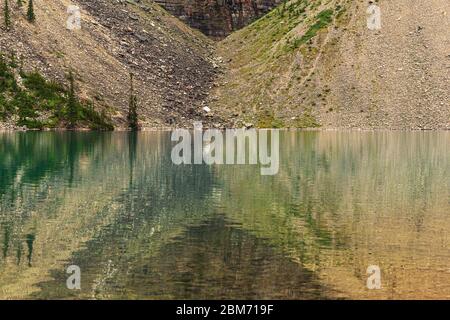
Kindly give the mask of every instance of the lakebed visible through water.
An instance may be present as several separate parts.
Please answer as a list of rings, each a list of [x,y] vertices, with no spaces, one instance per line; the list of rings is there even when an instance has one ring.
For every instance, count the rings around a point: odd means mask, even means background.
[[[415,132],[313,131],[280,131],[279,174],[262,177],[259,165],[174,165],[171,160],[172,140],[168,131],[136,132],[0,132],[0,298],[127,299],[228,299],[311,299],[358,298],[367,299],[450,298],[450,131]],[[69,290],[66,285],[69,265],[79,266],[81,274],[81,290]],[[381,289],[367,289],[368,266],[378,266],[381,272]]]

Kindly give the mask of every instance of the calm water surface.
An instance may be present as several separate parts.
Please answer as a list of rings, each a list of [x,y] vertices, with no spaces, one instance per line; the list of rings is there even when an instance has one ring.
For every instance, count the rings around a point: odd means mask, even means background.
[[[169,132],[111,133],[0,133],[0,298],[126,299],[202,298],[297,299],[372,298],[376,299],[421,298],[450,299],[450,132],[317,132],[283,131],[280,135],[280,170],[276,176],[261,176],[259,166],[239,165],[207,166],[173,166],[170,157],[172,145]],[[81,291],[68,290],[66,267],[77,264],[81,269]],[[379,291],[366,289],[368,265],[380,266],[382,287]]]

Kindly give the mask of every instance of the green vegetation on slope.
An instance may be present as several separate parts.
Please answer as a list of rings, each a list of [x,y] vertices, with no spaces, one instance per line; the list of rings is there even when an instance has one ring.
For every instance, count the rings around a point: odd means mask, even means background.
[[[327,9],[322,11],[316,16],[316,21],[317,22],[310,26],[309,30],[301,37],[296,39],[292,44],[291,47],[293,49],[297,49],[303,44],[315,37],[320,30],[327,27],[331,23],[333,19],[334,11],[331,9]]]
[[[93,129],[111,130],[113,127],[106,118],[105,113],[98,113],[91,102],[82,102],[78,101],[71,90],[65,89],[63,85],[55,82],[46,80],[38,71],[26,72],[22,70],[22,61],[18,62],[15,56],[12,54],[7,58],[2,54],[0,54],[0,119],[5,121],[9,119],[14,121],[14,124],[18,126],[24,126],[30,129],[37,129],[63,127],[87,127]]]
[[[321,89],[313,82],[318,60],[323,52],[329,49],[338,23],[343,21],[348,4],[347,0],[292,0],[286,1],[268,14],[247,27],[233,34],[219,44],[219,53],[228,63],[229,71],[221,80],[213,95],[212,108],[224,113],[223,117],[236,122],[231,125],[240,126],[239,120],[245,124],[250,123],[257,127],[283,127],[306,128],[317,127],[321,125],[317,117],[319,108],[327,104],[328,87]],[[227,117],[230,110],[233,117]]]

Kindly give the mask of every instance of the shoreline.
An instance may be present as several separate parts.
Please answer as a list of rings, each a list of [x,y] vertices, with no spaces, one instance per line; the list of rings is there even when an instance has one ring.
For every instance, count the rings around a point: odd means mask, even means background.
[[[261,128],[253,127],[246,129],[269,130],[292,131],[316,131],[320,132],[329,131],[333,131],[376,132],[388,131],[395,132],[435,132],[450,131],[450,128],[417,129],[413,128],[338,128],[340,127],[332,128],[323,127],[325,128]],[[74,128],[76,129],[58,128],[32,129],[24,128],[0,128],[0,133],[13,132],[89,132],[131,132],[132,130],[124,128],[114,128],[114,130],[100,130],[85,128]],[[137,132],[172,131],[178,129],[193,129],[193,127],[146,127],[136,131]],[[229,129],[243,129],[241,128],[232,127],[212,128],[204,127],[203,130],[212,129],[216,129],[221,131]]]

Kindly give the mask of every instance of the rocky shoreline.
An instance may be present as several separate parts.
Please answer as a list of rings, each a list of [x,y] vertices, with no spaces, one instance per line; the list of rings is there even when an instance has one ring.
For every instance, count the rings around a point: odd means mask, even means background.
[[[274,129],[284,131],[334,131],[371,132],[378,132],[382,131],[391,132],[396,132],[400,131],[405,132],[427,132],[431,131],[435,132],[442,131],[450,131],[450,128],[433,128],[429,129],[419,128],[362,128],[330,127],[300,128],[285,127],[283,128],[272,128]],[[31,129],[26,127],[14,125],[13,123],[0,122],[0,133],[5,132],[26,132],[30,131],[53,132],[63,132],[67,131],[82,132],[126,132],[131,130],[124,127],[118,127],[111,130],[102,130],[87,128],[81,128],[83,127],[68,129],[70,128],[53,128]],[[193,128],[193,124],[191,123],[184,126],[180,126],[172,127],[168,126],[160,127],[141,127],[139,131],[145,132],[158,131],[170,131],[178,129],[188,129]],[[241,126],[243,127],[223,126],[211,126],[206,124],[202,127],[205,129],[217,129],[222,130],[234,128],[245,128],[249,129],[251,128],[263,130],[270,130],[270,128],[256,128],[251,126],[249,127]]]

